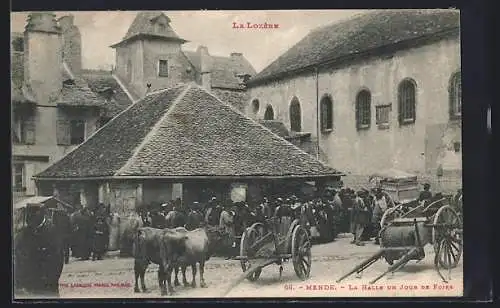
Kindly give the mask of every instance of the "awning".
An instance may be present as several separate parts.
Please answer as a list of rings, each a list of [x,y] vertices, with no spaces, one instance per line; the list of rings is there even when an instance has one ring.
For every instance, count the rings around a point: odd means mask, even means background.
[[[46,206],[54,208],[58,207],[58,203],[59,204],[64,208],[61,209],[71,209],[74,207],[73,206],[53,196],[36,196],[25,199],[24,199],[14,204],[14,208],[15,210],[24,208],[29,204],[36,203],[40,203]]]

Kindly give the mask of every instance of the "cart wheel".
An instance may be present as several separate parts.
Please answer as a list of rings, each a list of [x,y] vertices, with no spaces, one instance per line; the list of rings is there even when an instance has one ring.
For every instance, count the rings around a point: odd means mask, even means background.
[[[306,280],[310,276],[311,264],[311,242],[309,236],[307,232],[301,225],[295,227],[292,236],[292,257],[294,269],[298,277],[302,280]]]
[[[437,212],[434,217],[432,232],[432,242],[434,246],[434,250],[440,266],[445,269],[450,269],[456,267],[461,257],[463,251],[462,230],[462,222],[456,211],[448,205],[447,205],[440,208]]]
[[[240,256],[251,258],[254,256],[249,255],[249,248],[262,236],[258,228],[252,228],[253,226],[246,229],[243,233],[241,238],[240,247]],[[243,272],[245,272],[251,267],[251,263],[249,259],[244,260],[240,260],[241,267]],[[261,273],[261,268],[246,278],[251,281],[255,281],[259,278]]]
[[[402,205],[399,205],[392,208],[388,208],[384,213],[381,219],[380,224],[381,229],[384,229],[390,222],[396,218],[400,217],[402,215],[401,213],[401,209]]]

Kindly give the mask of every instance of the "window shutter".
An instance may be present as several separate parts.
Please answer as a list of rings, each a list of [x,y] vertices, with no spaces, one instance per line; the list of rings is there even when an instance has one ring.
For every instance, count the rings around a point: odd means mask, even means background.
[[[35,140],[36,136],[35,131],[35,120],[33,117],[29,117],[31,118],[26,119],[24,123],[25,131],[25,143],[28,144],[35,144]]]
[[[11,121],[11,130],[12,138],[13,142],[18,143],[20,142],[19,126],[19,122],[17,120],[13,119]]]
[[[35,164],[31,163],[26,163],[25,166],[25,179],[26,191],[26,195],[35,195],[35,182],[32,178],[35,174]]]
[[[57,121],[57,144],[60,145],[70,145],[70,125],[68,120],[64,119],[61,119]]]

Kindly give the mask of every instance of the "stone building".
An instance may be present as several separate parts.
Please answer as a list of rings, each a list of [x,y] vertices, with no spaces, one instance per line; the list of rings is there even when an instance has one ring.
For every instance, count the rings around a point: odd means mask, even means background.
[[[94,204],[99,201],[111,205],[112,210],[123,216],[140,206],[154,201],[164,202],[180,197],[185,205],[195,201],[205,202],[213,193],[221,200],[246,201],[260,201],[264,194],[290,192],[290,187],[312,182],[319,188],[339,181],[342,174],[311,156],[237,110],[230,104],[222,101],[207,90],[194,83],[189,83],[162,90],[151,92],[111,120],[95,134],[60,160],[35,177],[41,195],[53,195],[71,204]]]
[[[383,169],[394,168],[417,174],[431,174],[461,172],[461,78],[459,12],[455,10],[382,10],[363,14],[352,19],[315,29],[248,82],[247,87],[250,96],[245,113],[255,119],[282,121],[292,132],[306,132],[311,134],[311,142],[316,145],[315,155],[325,162],[349,173],[364,175]]]
[[[11,53],[12,151],[12,173],[14,201],[24,197],[36,194],[35,184],[31,176],[43,170],[69,152],[91,135],[99,127],[99,119],[105,107],[102,99],[92,91],[78,73],[81,68],[81,48],[79,31],[73,24],[72,16],[63,17],[57,21],[54,14],[48,12],[30,13],[24,33],[11,33]]]
[[[232,104],[242,110],[248,98],[246,94],[244,82],[256,73],[252,66],[241,53],[231,53],[230,57],[213,56],[209,54],[207,46],[199,46],[196,52],[182,51],[182,45],[188,41],[177,35],[170,25],[170,18],[163,13],[156,11],[154,12],[139,12],[136,16],[123,39],[119,42],[111,46],[116,52],[116,61],[113,74],[125,91],[134,101],[144,96],[147,92],[167,88],[183,82],[195,82],[205,87],[222,99]]]

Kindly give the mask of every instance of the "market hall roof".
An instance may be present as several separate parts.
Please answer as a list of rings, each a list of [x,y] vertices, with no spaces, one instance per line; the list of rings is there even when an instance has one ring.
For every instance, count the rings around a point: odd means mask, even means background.
[[[156,11],[147,11],[143,12],[139,12],[136,16],[123,39],[110,47],[114,48],[118,47],[127,42],[136,38],[145,37],[143,36],[161,39],[177,41],[183,43],[187,42],[187,41],[179,37],[170,26],[170,18],[163,13]],[[156,22],[160,22],[164,27],[158,27]]]
[[[131,106],[114,118],[84,142],[57,162],[34,177],[49,180],[119,178],[125,179],[146,178],[194,179],[207,177],[230,178],[238,177],[251,178],[267,177],[272,178],[308,178],[338,176],[342,174],[318,160],[220,100],[201,87],[194,84],[184,84],[175,87],[151,93]]]
[[[399,44],[403,47],[405,42],[413,41],[442,33],[459,33],[459,10],[445,9],[447,10],[379,10],[363,14],[357,17],[315,29],[264,69],[248,81],[247,86],[251,87],[267,81],[278,79],[325,63],[340,63],[357,56],[361,56],[369,51],[381,49]]]

